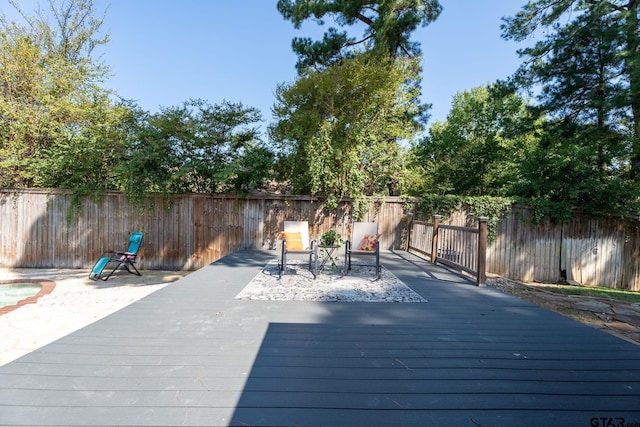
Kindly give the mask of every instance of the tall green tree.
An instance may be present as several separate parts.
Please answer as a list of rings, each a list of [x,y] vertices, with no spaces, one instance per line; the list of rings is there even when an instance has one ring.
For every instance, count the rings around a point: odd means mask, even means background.
[[[640,182],[640,27],[639,22],[640,2],[632,0],[531,0],[514,17],[506,18],[503,27],[503,37],[521,42],[533,35],[544,34],[535,46],[518,51],[526,59],[518,75],[527,84],[542,88],[539,98],[541,105],[559,125],[565,122],[569,126],[589,126],[598,130],[590,140],[601,154],[599,161],[601,168],[609,168],[607,161],[610,152],[621,152],[616,145],[607,147],[604,143],[618,144],[619,138],[599,138],[603,134],[628,135],[630,175],[636,182]],[[626,159],[617,159],[615,167],[619,167]]]
[[[277,101],[273,110],[277,121],[269,129],[271,139],[279,145],[281,179],[290,183],[292,190],[298,193],[327,196],[329,205],[335,205],[343,197],[348,196],[358,200],[364,195],[378,194],[402,180],[405,172],[399,168],[403,154],[401,141],[410,141],[420,127],[415,118],[418,109],[412,101],[417,89],[409,82],[416,77],[418,67],[412,59],[396,60],[375,55],[361,54],[321,71],[310,72],[292,84],[279,86],[276,93]]]
[[[297,29],[305,20],[313,19],[322,26],[326,18],[332,19],[337,25],[364,28],[363,33],[360,37],[350,37],[346,31],[340,31],[334,27],[329,27],[321,41],[314,41],[310,38],[294,38],[292,46],[299,59],[297,66],[298,70],[302,71],[310,68],[318,70],[353,55],[354,51],[376,51],[384,55],[393,57],[400,56],[417,57],[420,53],[420,45],[410,39],[411,33],[420,25],[424,26],[434,21],[443,9],[437,0],[381,0],[373,1],[351,0],[279,0],[277,4],[278,9],[285,19],[292,21]]]
[[[520,165],[536,147],[537,141],[535,131],[539,124],[523,98],[509,90],[500,82],[458,93],[454,96],[451,110],[444,122],[437,122],[432,125],[426,138],[418,144],[415,150],[418,164],[424,171],[423,193],[453,194],[463,196],[513,196],[514,187],[521,179]]]
[[[357,206],[362,196],[389,190],[394,194],[416,178],[408,172],[408,152],[399,142],[412,140],[426,120],[428,105],[420,104],[420,45],[409,37],[419,25],[427,25],[438,17],[441,7],[437,0],[388,0],[363,2],[358,0],[279,0],[277,6],[282,15],[298,28],[305,20],[312,19],[322,26],[327,18],[339,26],[363,31],[359,38],[330,26],[320,42],[307,38],[295,38],[292,43],[294,52],[298,54],[297,68],[300,76],[296,83],[278,88],[275,112],[278,123],[270,128],[270,136],[279,143],[281,151],[280,164],[283,176],[295,191],[327,196],[330,206],[346,195],[355,198]]]
[[[624,214],[637,209],[637,193],[615,169],[619,167],[614,160],[620,154],[613,150],[602,151],[601,146],[616,147],[624,149],[621,135],[608,129],[591,124],[582,124],[571,122],[548,121],[543,124],[539,145],[521,163],[522,178],[514,184],[513,195],[537,202],[550,203],[570,209],[578,209],[584,212],[597,215]],[[609,164],[608,168],[603,168],[602,164]],[[598,144],[593,143],[594,139],[599,140]]]
[[[120,119],[128,114],[125,108],[112,102],[111,93],[100,86],[108,74],[108,68],[93,56],[94,47],[108,42],[108,37],[100,34],[102,19],[96,16],[92,0],[72,0],[60,3],[49,0],[49,14],[40,9],[33,15],[27,15],[14,0],[10,2],[24,17],[24,23],[12,22],[0,15],[0,186],[9,187],[45,186],[71,188],[112,188],[113,182],[109,167],[117,161],[123,138],[118,133]]]
[[[205,100],[189,100],[182,105],[165,108],[159,113],[153,115],[140,111],[132,122],[132,131],[125,161],[118,168],[124,189],[129,193],[144,192],[172,192],[176,193],[201,192],[250,191],[260,187],[268,177],[271,170],[273,154],[261,144],[258,138],[259,132],[255,124],[261,120],[261,113],[256,109],[229,102],[213,105]]]

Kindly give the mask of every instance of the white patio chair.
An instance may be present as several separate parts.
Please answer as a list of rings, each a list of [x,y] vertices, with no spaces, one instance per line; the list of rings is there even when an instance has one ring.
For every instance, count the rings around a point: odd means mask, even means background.
[[[288,254],[309,254],[309,270],[316,278],[317,264],[317,246],[314,241],[309,239],[309,227],[307,221],[284,221],[284,230],[282,234],[283,241],[279,266],[279,275],[286,271],[287,259]]]
[[[379,240],[378,227],[377,223],[371,222],[355,222],[353,225],[352,238],[345,242],[345,275],[351,268],[351,256],[355,255],[359,256],[363,255],[375,257],[376,278],[380,278],[381,271],[379,255]]]

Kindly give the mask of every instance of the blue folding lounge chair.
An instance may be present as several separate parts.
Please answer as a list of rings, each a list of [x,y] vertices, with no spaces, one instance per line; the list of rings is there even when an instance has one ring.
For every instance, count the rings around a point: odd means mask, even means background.
[[[119,268],[123,268],[132,274],[141,275],[135,265],[137,255],[141,245],[143,234],[142,232],[133,232],[130,237],[129,241],[129,245],[126,251],[105,251],[92,269],[89,278],[93,280],[101,279],[105,281]],[[105,269],[110,272],[102,278]]]

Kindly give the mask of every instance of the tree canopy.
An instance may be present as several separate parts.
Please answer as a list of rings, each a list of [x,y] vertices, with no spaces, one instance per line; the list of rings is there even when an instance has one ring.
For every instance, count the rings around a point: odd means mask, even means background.
[[[362,37],[356,38],[331,27],[326,31],[322,40],[313,42],[310,38],[295,38],[291,44],[298,55],[299,78],[294,84],[278,86],[274,111],[277,122],[270,127],[270,136],[280,148],[280,178],[289,183],[293,191],[326,196],[329,208],[343,197],[349,196],[357,202],[364,196],[389,192],[396,194],[399,189],[407,189],[410,182],[415,183],[416,177],[409,168],[411,152],[407,149],[425,121],[428,107],[420,102],[420,45],[409,38],[418,25],[427,25],[438,17],[441,7],[437,0],[388,0],[364,2],[357,0],[279,0],[277,6],[282,15],[298,28],[305,20],[313,19],[322,26],[327,18],[342,27],[363,29]]]
[[[400,141],[411,139],[419,125],[413,118],[418,111],[411,101],[414,95],[415,86],[406,83],[416,76],[416,63],[411,59],[397,60],[362,54],[323,70],[309,73],[292,84],[279,86],[274,113],[277,121],[270,129],[270,137],[277,142],[282,154],[281,163],[282,179],[289,182],[293,191],[298,193],[329,196],[329,205],[333,205],[344,196],[355,198],[379,193],[403,178],[398,160],[401,155]]]
[[[549,112],[552,118],[561,118],[564,122],[573,121],[581,125],[590,125],[628,135],[627,139],[631,152],[628,162],[630,175],[637,182],[640,178],[640,28],[639,24],[640,2],[624,0],[531,0],[514,17],[506,18],[502,27],[504,38],[522,41],[543,31],[541,38],[534,46],[518,51],[525,59],[517,77],[521,83],[543,88],[538,97],[542,108]],[[609,147],[600,147],[606,152]]]
[[[512,196],[514,187],[521,179],[520,165],[530,154],[536,146],[536,117],[530,113],[526,100],[506,88],[503,83],[497,82],[492,84],[457,93],[454,97],[451,110],[444,122],[436,122],[430,128],[429,135],[420,142],[416,148],[418,162],[424,171],[423,192],[469,196]]]
[[[0,128],[0,185],[20,187],[37,186],[80,186],[99,187],[107,185],[109,174],[102,169],[113,161],[114,150],[108,144],[119,144],[121,139],[114,135],[125,112],[111,101],[110,92],[100,86],[109,69],[91,56],[94,47],[107,41],[107,36],[98,36],[102,21],[94,17],[93,0],[77,0],[59,5],[49,1],[52,18],[41,12],[33,16],[25,16],[26,24],[20,25],[0,16],[0,115],[3,119]],[[74,178],[70,176],[68,165],[81,158],[84,162]],[[17,2],[10,2],[17,8]]]
[[[295,27],[299,28],[304,20],[313,19],[319,24],[323,26],[327,17],[339,25],[359,28],[364,27],[363,34],[358,38],[351,36],[345,31],[340,32],[334,27],[329,27],[321,41],[314,41],[310,38],[294,38],[292,46],[299,59],[297,66],[299,71],[311,68],[319,70],[353,54],[354,49],[372,51],[376,51],[386,56],[395,57],[399,55],[403,56],[414,57],[420,54],[421,50],[418,43],[410,39],[411,34],[419,25],[424,26],[434,21],[443,9],[437,0],[380,0],[376,1],[344,0],[279,0],[277,4],[278,9],[285,19],[292,21]]]
[[[512,195],[528,200],[565,206],[565,209],[577,209],[594,214],[603,215],[608,214],[627,215],[633,211],[637,205],[637,193],[616,169],[614,160],[623,149],[622,138],[619,134],[593,125],[552,121],[546,121],[539,132],[540,138],[534,150],[521,162],[520,169],[522,173],[521,180],[514,185]],[[601,146],[611,146],[611,150],[602,151]]]
[[[138,110],[137,120],[133,121],[125,160],[118,169],[123,186],[130,194],[139,191],[172,193],[202,192],[249,191],[260,187],[267,178],[272,165],[272,154],[260,143],[255,123],[260,121],[261,115],[257,109],[229,102],[213,105],[203,100],[190,100],[179,106],[165,108],[159,113],[150,115]]]

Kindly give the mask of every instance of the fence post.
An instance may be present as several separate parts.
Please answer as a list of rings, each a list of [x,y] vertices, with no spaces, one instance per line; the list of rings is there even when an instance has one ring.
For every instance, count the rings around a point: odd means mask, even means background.
[[[407,216],[408,216],[407,223],[406,242],[404,250],[408,252],[411,245],[411,239],[412,235],[411,231],[412,231],[414,217],[413,219],[413,213],[408,213]]]
[[[486,255],[488,235],[488,217],[479,217],[478,219],[479,223],[478,224],[479,229],[478,248],[477,275],[477,286],[484,286],[486,279]]]
[[[435,264],[437,260],[438,242],[438,232],[441,218],[441,215],[433,215],[433,233],[432,237],[431,258],[431,262]]]

